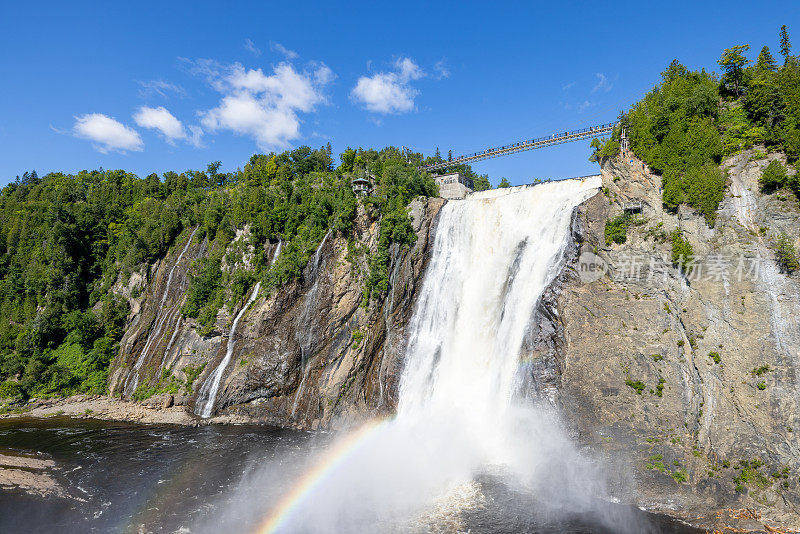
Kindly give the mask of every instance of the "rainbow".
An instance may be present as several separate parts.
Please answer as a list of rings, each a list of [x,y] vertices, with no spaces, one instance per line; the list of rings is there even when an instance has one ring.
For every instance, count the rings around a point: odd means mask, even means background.
[[[389,419],[379,419],[368,423],[348,435],[333,446],[321,460],[300,479],[296,485],[280,502],[270,515],[254,530],[254,534],[271,534],[277,532],[285,523],[295,509],[316,486],[321,483],[351,454],[366,440],[388,424]]]

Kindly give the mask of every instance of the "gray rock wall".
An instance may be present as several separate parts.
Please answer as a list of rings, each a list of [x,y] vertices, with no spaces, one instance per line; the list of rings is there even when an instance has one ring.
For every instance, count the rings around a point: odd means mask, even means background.
[[[319,269],[309,264],[301,281],[295,281],[268,294],[261,294],[240,321],[236,334],[233,357],[222,379],[215,412],[231,420],[250,420],[306,428],[346,426],[377,414],[393,412],[405,343],[404,331],[433,241],[433,228],[444,199],[415,200],[409,209],[418,238],[413,248],[391,248],[390,289],[386,298],[362,307],[362,291],[368,270],[367,255],[348,256],[347,238],[335,235],[325,241],[319,252]],[[202,336],[195,320],[181,317],[179,309],[185,298],[190,262],[206,253],[207,242],[192,242],[179,263],[177,260],[186,241],[180,241],[165,259],[149,268],[151,282],[136,300],[126,291],[133,305],[119,355],[111,366],[110,387],[113,394],[129,397],[134,393],[130,386],[140,358],[139,383],[151,387],[168,383],[170,375],[182,385],[174,400],[192,410],[201,384],[224,357],[232,319],[244,302],[239,303],[231,310],[221,309],[214,334]],[[378,223],[359,206],[355,244],[373,252],[377,245]],[[202,372],[191,383],[191,371],[203,367]],[[174,275],[167,291],[168,273],[174,268]],[[240,246],[237,239],[230,246]]]
[[[701,216],[685,206],[674,214],[663,211],[659,197],[660,177],[649,173],[638,160],[629,157],[603,161],[604,191],[580,206],[573,227],[576,246],[561,277],[553,284],[542,303],[540,316],[547,324],[536,328],[553,334],[528,348],[540,370],[557,391],[551,395],[581,440],[617,458],[627,458],[637,482],[640,505],[693,517],[729,507],[758,509],[760,514],[797,526],[800,489],[800,435],[798,403],[798,365],[800,361],[800,277],[780,272],[771,249],[775,234],[785,232],[797,239],[800,224],[797,198],[785,192],[766,196],[758,191],[757,180],[768,160],[749,161],[749,151],[724,162],[732,185],[712,229]],[[622,213],[622,206],[633,200],[643,201],[642,219],[629,229],[625,244],[605,244],[605,220]],[[669,232],[679,226],[692,244],[697,262],[694,272],[686,276],[671,264]],[[598,278],[581,276],[582,262],[594,257],[608,272]]]

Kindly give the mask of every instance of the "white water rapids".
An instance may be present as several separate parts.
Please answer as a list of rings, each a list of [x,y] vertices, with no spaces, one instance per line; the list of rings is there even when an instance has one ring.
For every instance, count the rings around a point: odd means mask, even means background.
[[[341,438],[348,454],[331,459],[316,468],[315,480],[285,512],[271,532],[325,532],[464,531],[459,517],[488,503],[480,488],[487,476],[525,497],[511,505],[527,512],[533,509],[549,518],[590,512],[597,522],[613,525],[613,531],[638,531],[620,519],[618,511],[609,512],[603,499],[611,499],[608,479],[590,457],[579,451],[546,404],[513,396],[521,378],[520,353],[523,340],[543,291],[563,267],[573,208],[596,193],[601,184],[598,177],[482,192],[444,205],[437,228],[433,252],[408,330],[409,337],[396,417],[372,430]],[[518,527],[496,524],[489,531],[504,532]]]

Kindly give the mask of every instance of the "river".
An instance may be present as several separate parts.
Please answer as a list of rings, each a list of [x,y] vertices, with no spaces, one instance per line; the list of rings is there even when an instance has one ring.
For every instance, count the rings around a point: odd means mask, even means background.
[[[60,532],[65,534],[92,532],[238,533],[252,531],[301,476],[310,461],[323,452],[333,436],[257,426],[227,426],[213,425],[198,427],[140,425],[56,417],[45,419],[20,418],[0,421],[0,455],[21,455],[55,461],[51,474],[70,496],[65,498],[33,496],[17,489],[0,489],[0,533]],[[588,514],[571,516],[538,514],[531,497],[517,492],[488,475],[476,479],[485,501],[481,507],[463,511],[458,519],[437,513],[432,516],[444,533],[451,524],[460,523],[472,532],[585,533],[609,533],[617,531],[602,524],[603,520]],[[619,517],[634,518],[636,527],[652,532],[692,533],[697,532],[665,517],[647,514],[627,507],[610,505]],[[378,524],[372,532],[415,531],[407,525]]]

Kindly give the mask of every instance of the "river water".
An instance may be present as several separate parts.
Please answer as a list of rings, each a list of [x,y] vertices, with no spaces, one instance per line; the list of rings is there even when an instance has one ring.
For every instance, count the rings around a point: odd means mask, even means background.
[[[31,496],[20,490],[0,489],[0,533],[164,532],[201,533],[224,532],[229,534],[252,531],[302,475],[309,462],[329,444],[331,436],[256,426],[204,426],[199,428],[118,423],[54,417],[47,419],[13,419],[0,421],[0,454],[25,455],[54,461],[56,466],[51,475],[68,491],[69,498]],[[426,521],[424,531],[447,532],[450,525],[457,523],[474,533],[528,532],[533,533],[609,533],[618,531],[603,525],[604,520],[587,514],[573,516],[538,514],[535,499],[507,487],[489,475],[476,480],[485,499],[484,507],[463,511],[457,519],[440,514]],[[635,531],[688,533],[696,531],[664,518],[617,505],[617,515],[635,519]],[[359,532],[416,531],[412,526],[383,523]]]

